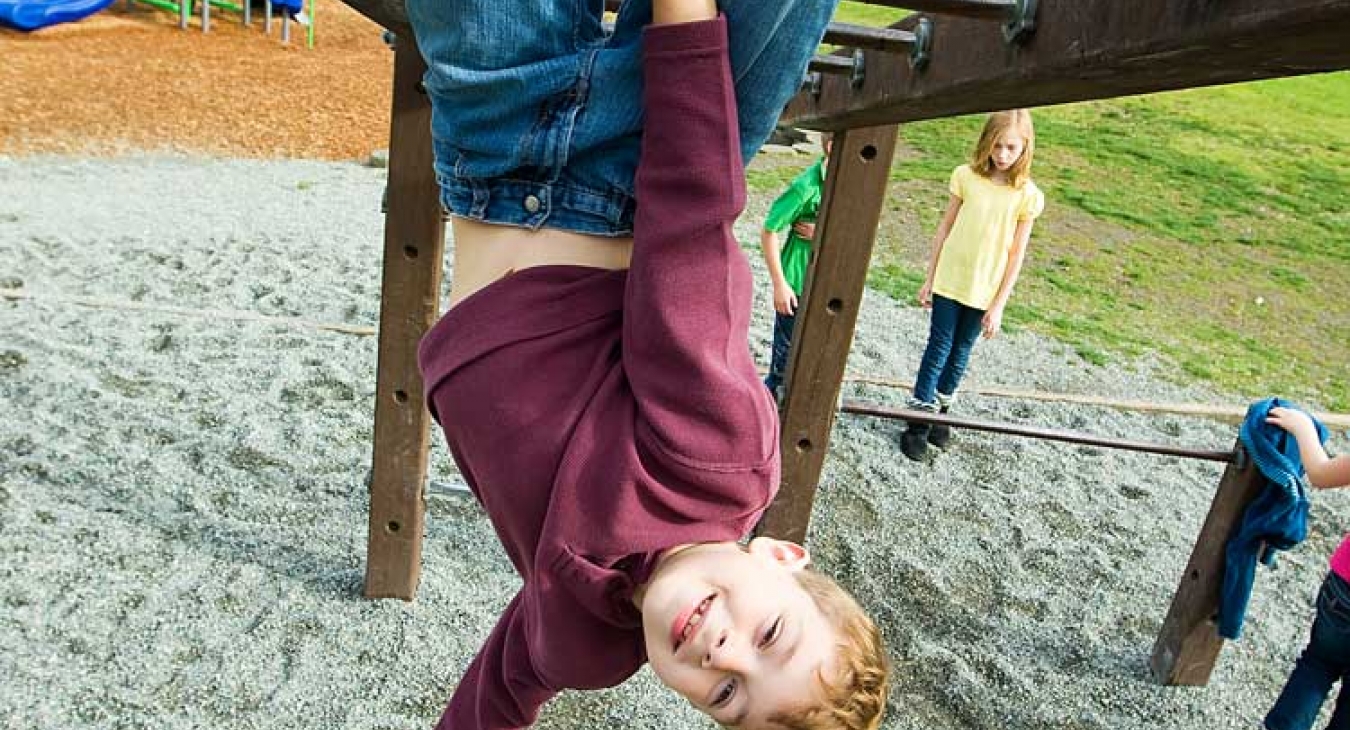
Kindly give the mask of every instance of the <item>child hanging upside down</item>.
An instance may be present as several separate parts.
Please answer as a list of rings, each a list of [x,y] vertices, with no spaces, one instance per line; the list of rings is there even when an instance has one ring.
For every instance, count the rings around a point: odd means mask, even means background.
[[[854,600],[827,578],[806,568],[809,553],[797,544],[765,538],[739,544],[774,497],[780,476],[775,403],[758,378],[748,346],[752,283],[748,264],[731,231],[745,201],[744,162],[767,134],[820,39],[834,2],[727,0],[720,18],[711,0],[625,1],[612,36],[602,34],[598,0],[579,18],[571,1],[479,3],[413,0],[407,6],[426,59],[442,200],[454,216],[455,268],[451,308],[424,339],[419,350],[428,403],[467,482],[487,512],[524,584],[468,668],[438,725],[449,730],[522,728],[558,690],[614,687],[649,661],[659,679],[724,726],[876,729],[885,702],[888,668],[878,631]]]

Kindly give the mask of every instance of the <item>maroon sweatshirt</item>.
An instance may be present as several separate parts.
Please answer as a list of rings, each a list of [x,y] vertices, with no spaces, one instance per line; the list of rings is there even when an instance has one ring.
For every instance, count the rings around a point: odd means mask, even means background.
[[[778,484],[777,419],[774,403],[760,381],[747,346],[752,276],[731,229],[746,200],[724,19],[649,29],[644,37],[645,129],[636,187],[635,243],[629,271],[612,271],[576,266],[542,266],[519,271],[474,293],[445,315],[422,341],[419,356],[430,411],[443,428],[453,456],[486,511],[524,583],[466,672],[437,727],[453,730],[494,730],[529,726],[543,703],[563,688],[603,688],[621,683],[645,662],[640,615],[632,603],[633,589],[648,578],[659,551],[683,543],[737,540],[749,530],[772,499]]]

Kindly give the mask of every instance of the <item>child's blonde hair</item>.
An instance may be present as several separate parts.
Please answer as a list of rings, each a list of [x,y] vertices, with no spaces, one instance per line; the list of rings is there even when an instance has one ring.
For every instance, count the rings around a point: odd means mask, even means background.
[[[971,169],[985,178],[990,178],[994,171],[992,152],[996,142],[1010,132],[1017,134],[1024,140],[1025,145],[1021,155],[1007,171],[1009,185],[1015,188],[1021,188],[1030,177],[1030,169],[1035,147],[1034,128],[1029,110],[1023,109],[1015,109],[991,113],[987,119],[980,137],[975,147],[970,164]]]
[[[838,657],[834,682],[821,677],[825,698],[822,704],[774,717],[772,721],[790,730],[876,730],[880,725],[887,699],[890,664],[878,629],[855,600],[829,577],[808,568],[795,574],[799,584],[812,598],[828,622],[838,633]]]

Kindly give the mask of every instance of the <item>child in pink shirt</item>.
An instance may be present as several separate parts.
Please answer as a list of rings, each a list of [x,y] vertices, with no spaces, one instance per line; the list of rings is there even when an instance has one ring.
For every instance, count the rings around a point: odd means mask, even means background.
[[[1339,679],[1341,686],[1335,708],[1326,730],[1350,730],[1350,690],[1345,689],[1350,673],[1350,534],[1346,534],[1331,559],[1329,572],[1318,594],[1317,611],[1309,642],[1298,660],[1281,694],[1265,719],[1266,730],[1306,730],[1311,727],[1332,685]],[[1267,422],[1285,430],[1295,438],[1309,483],[1314,487],[1327,489],[1350,486],[1350,456],[1330,457],[1323,448],[1313,421],[1301,411],[1278,407],[1271,410]]]

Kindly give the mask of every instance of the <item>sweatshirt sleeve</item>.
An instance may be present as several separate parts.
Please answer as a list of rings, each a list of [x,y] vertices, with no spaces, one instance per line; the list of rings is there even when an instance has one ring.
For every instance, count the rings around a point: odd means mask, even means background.
[[[625,295],[623,361],[638,407],[638,438],[649,448],[661,450],[671,461],[703,470],[733,472],[761,465],[776,455],[777,413],[767,390],[761,384],[749,350],[748,337],[753,285],[748,262],[731,228],[745,203],[745,180],[739,147],[736,101],[728,63],[725,19],[709,21],[647,28],[644,38],[644,134],[636,182],[634,249]]]
[[[524,604],[526,594],[522,592],[510,603],[487,640],[464,674],[435,730],[516,730],[533,724],[543,704],[556,694],[556,690],[550,689],[534,669],[531,656]]]
[[[777,233],[782,232],[791,226],[799,217],[806,203],[806,197],[803,187],[798,181],[793,181],[774,202],[766,216],[763,229]]]

